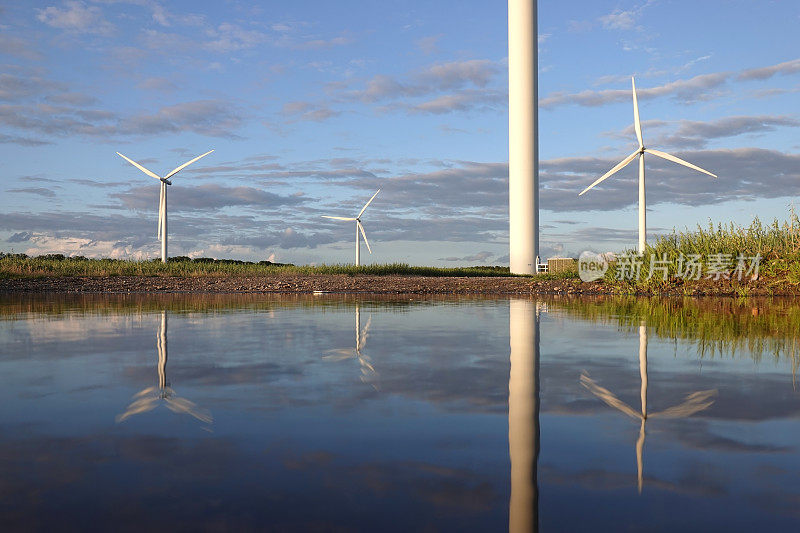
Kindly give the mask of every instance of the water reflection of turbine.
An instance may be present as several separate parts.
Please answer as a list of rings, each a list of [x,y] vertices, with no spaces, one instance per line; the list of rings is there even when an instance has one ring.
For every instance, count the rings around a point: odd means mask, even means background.
[[[117,423],[121,422],[134,415],[151,411],[158,405],[159,401],[163,400],[167,408],[178,414],[188,414],[204,423],[213,423],[213,418],[209,411],[201,408],[191,401],[177,396],[167,380],[166,369],[168,355],[167,344],[167,321],[166,312],[162,310],[160,327],[157,337],[158,365],[158,387],[148,387],[136,394],[133,402],[129,405],[124,413],[116,417]]]
[[[511,492],[509,506],[509,531],[514,533],[538,531],[538,498],[537,467],[539,451],[539,304],[526,300],[511,300],[509,321],[510,339],[510,366],[508,415],[509,419],[509,451],[511,467]]]
[[[656,413],[647,413],[647,389],[648,385],[647,362],[647,328],[643,321],[639,327],[639,360],[641,383],[640,395],[641,399],[641,411],[638,412],[623,402],[607,389],[599,385],[584,372],[580,379],[582,385],[608,405],[635,419],[640,419],[640,430],[636,445],[638,491],[641,493],[643,485],[643,452],[645,437],[645,426],[648,418],[684,418],[706,409],[714,403],[713,397],[718,393],[716,389],[695,392],[687,395],[683,403]]]
[[[361,328],[360,308],[357,304],[355,310],[355,349],[350,348],[329,350],[330,355],[323,356],[323,359],[329,361],[341,361],[354,358],[359,362],[361,373],[361,382],[368,383],[376,390],[379,390],[375,382],[378,376],[378,374],[374,368],[370,357],[362,353],[363,348],[365,347],[371,322],[371,314],[363,330]]]

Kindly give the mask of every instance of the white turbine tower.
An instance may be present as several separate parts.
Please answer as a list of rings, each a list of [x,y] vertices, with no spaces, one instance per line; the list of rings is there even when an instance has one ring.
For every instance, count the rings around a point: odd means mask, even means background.
[[[512,274],[537,274],[539,262],[539,221],[538,136],[538,71],[537,0],[508,0],[508,70],[509,92],[509,267]]]
[[[639,146],[637,150],[623,160],[581,192],[580,196],[626,166],[639,156],[639,229],[638,251],[640,255],[644,253],[646,244],[646,213],[645,190],[645,177],[644,154],[647,153],[674,162],[716,178],[716,175],[670,154],[649,148],[645,148],[642,135],[634,77],[632,83],[634,118],[634,126]]]
[[[331,216],[322,216],[326,218],[345,221],[356,221],[355,259],[355,265],[360,266],[360,238],[359,233],[362,235],[366,244],[370,254],[371,254],[371,248],[369,244],[360,218],[370,204],[380,191],[381,189],[378,190],[363,207],[356,217],[352,218]]]
[[[161,181],[157,237],[162,242],[162,262],[166,263],[168,254],[167,247],[167,185],[173,185],[168,179],[184,168],[209,154],[215,150],[211,150],[199,156],[176,168],[163,177],[161,177],[120,153],[115,153],[139,169],[146,174]]]

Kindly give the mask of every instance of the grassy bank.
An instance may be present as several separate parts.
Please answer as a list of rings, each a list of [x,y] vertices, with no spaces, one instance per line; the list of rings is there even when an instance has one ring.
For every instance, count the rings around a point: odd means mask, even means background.
[[[748,226],[714,224],[710,222],[706,227],[699,226],[693,231],[674,231],[670,234],[661,236],[652,244],[648,244],[640,268],[638,279],[625,279],[625,268],[631,269],[620,261],[611,264],[604,278],[605,282],[618,286],[620,292],[643,290],[656,293],[678,284],[685,287],[688,295],[694,286],[708,284],[713,281],[732,284],[744,297],[756,274],[762,284],[788,283],[797,286],[800,282],[800,221],[793,209],[786,221],[775,220],[770,224],[764,224],[757,218]],[[686,275],[689,258],[704,266],[699,280],[690,279]],[[707,268],[715,263],[728,274],[717,275]],[[737,270],[740,256],[744,260],[741,275]],[[757,271],[751,269],[755,257],[759,257]],[[666,282],[659,266],[666,267]],[[634,256],[634,250],[627,250],[623,255]],[[651,258],[657,262],[651,264]]]
[[[166,264],[159,260],[137,261],[106,259],[90,259],[82,257],[66,257],[55,254],[33,257],[22,254],[0,254],[0,279],[16,277],[111,276],[160,276],[183,277],[213,276],[228,277],[252,277],[282,275],[354,275],[361,274],[386,276],[393,275],[450,277],[457,276],[470,277],[509,276],[509,269],[501,267],[440,268],[416,266],[400,263],[366,265],[357,267],[353,265],[341,264],[310,266],[299,266],[262,261],[257,263],[231,260],[195,259],[184,257],[171,258]]]

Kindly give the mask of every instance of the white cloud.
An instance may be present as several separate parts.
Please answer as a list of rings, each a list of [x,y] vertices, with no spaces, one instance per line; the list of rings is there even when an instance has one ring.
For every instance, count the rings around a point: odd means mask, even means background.
[[[444,63],[437,63],[412,73],[402,80],[387,75],[379,74],[368,80],[364,89],[350,92],[347,96],[367,102],[374,102],[382,100],[429,95],[448,90],[457,89],[471,85],[480,88],[486,87],[500,71],[497,63],[484,59],[468,60]]]
[[[13,135],[8,135],[0,133],[0,143],[5,144],[16,144],[22,146],[40,146],[49,144],[53,144],[49,141],[28,137]]]
[[[155,257],[157,253],[157,248],[155,244],[145,248],[123,244],[117,241],[106,241],[80,237],[61,237],[46,233],[30,233],[25,240],[25,247],[21,252],[33,256],[55,253],[71,256],[79,255],[84,257],[141,260],[149,259]]]
[[[18,37],[0,34],[0,53],[8,54],[25,59],[36,60],[41,59],[41,55],[35,49],[35,44]]]
[[[458,257],[452,256],[438,259],[442,261],[455,262],[485,262],[496,254],[488,251],[482,251],[475,254],[469,255],[462,257]]]
[[[38,187],[29,187],[25,188],[6,189],[6,193],[13,193],[32,194],[48,198],[54,198],[56,195],[54,191],[50,188]]]
[[[27,73],[20,75],[5,72],[0,74],[0,100],[11,101],[23,100],[41,96],[48,94],[51,95],[61,94],[68,89],[65,84],[47,79],[31,73]]]
[[[800,72],[800,59],[795,59],[793,60],[766,67],[749,69],[741,72],[737,78],[741,80],[761,80],[770,78],[778,74],[782,74],[786,75]]]
[[[469,84],[484,88],[498,73],[499,69],[495,62],[485,59],[468,60],[435,64],[428,67],[415,76],[422,83],[430,87],[438,89],[448,89],[459,88]]]
[[[621,30],[626,30],[631,29],[635,26],[637,19],[637,12],[633,10],[629,10],[625,11],[621,10],[615,10],[614,12],[600,17],[599,19],[604,29]]]
[[[613,30],[629,30],[636,29],[640,17],[645,8],[654,3],[654,0],[649,0],[643,4],[626,10],[617,8],[614,12],[599,17],[599,21],[604,29]]]
[[[363,89],[349,90],[340,85],[330,87],[331,92],[340,94],[345,100],[358,100],[365,103],[382,103],[376,110],[380,112],[395,111],[403,111],[414,114],[424,113],[439,114],[483,108],[488,109],[506,105],[507,95],[504,89],[492,87],[491,83],[496,80],[500,70],[500,63],[485,59],[473,59],[460,61],[433,64],[408,74],[401,78],[378,74],[367,80]]]
[[[637,95],[640,100],[665,96],[669,96],[683,103],[690,103],[708,99],[717,94],[714,90],[726,83],[730,77],[730,73],[723,72],[699,75],[689,79],[675,81],[659,86],[647,88],[637,87]],[[590,90],[574,93],[557,92],[540,99],[538,104],[543,108],[552,108],[562,105],[568,105],[573,104],[592,107],[617,102],[629,101],[631,97],[631,89]]]
[[[301,101],[294,101],[284,104],[282,112],[284,116],[288,117],[293,120],[321,122],[335,116],[337,116],[341,113],[332,109],[326,105],[320,105],[309,102]]]
[[[99,6],[89,6],[81,1],[69,0],[64,2],[62,8],[51,6],[41,9],[37,9],[37,19],[49,26],[75,33],[80,33],[104,35],[110,35],[115,29],[112,23],[105,20]]]
[[[150,90],[166,92],[174,91],[177,87],[173,81],[163,77],[150,77],[143,80],[137,84],[137,88],[145,90]]]
[[[507,99],[507,94],[494,91],[460,91],[456,93],[445,95],[411,106],[408,109],[413,112],[438,114],[442,114],[479,108],[481,106],[506,105]]]
[[[235,24],[225,22],[207,32],[211,40],[203,44],[205,48],[218,53],[226,53],[253,48],[269,41],[269,35],[265,32],[257,30],[247,29]]]
[[[800,59],[769,66],[744,70],[736,74],[728,72],[707,73],[687,79],[681,79],[658,86],[649,88],[637,86],[638,99],[644,99],[669,96],[682,103],[692,103],[708,100],[718,95],[725,84],[733,80],[743,81],[768,79],[778,74],[788,75],[800,72]],[[575,93],[556,92],[539,99],[540,107],[549,109],[563,105],[598,106],[616,102],[629,101],[631,93],[629,89],[587,90]],[[598,79],[596,84],[603,84],[609,82],[624,82],[623,76],[605,76]],[[783,94],[786,90],[771,90],[768,94]],[[705,60],[705,56],[694,60],[694,62]]]
[[[438,52],[438,43],[444,35],[441,34],[425,37],[418,39],[414,42],[415,46],[423,53],[427,55],[430,55]]]
[[[337,46],[341,46],[348,45],[354,42],[354,39],[348,35],[344,35],[326,39],[311,39],[294,43],[292,47],[299,50],[316,50],[330,48]]]
[[[133,135],[154,135],[187,131],[213,137],[238,138],[236,132],[244,121],[238,109],[227,101],[217,100],[200,100],[165,106],[150,114],[141,113],[124,116],[113,112],[73,105],[54,105],[38,103],[11,105],[0,105],[0,125],[12,128],[54,136],[79,135],[91,137],[115,138]],[[6,84],[6,94],[22,98],[37,95],[46,84],[30,84],[11,88]],[[3,75],[0,75],[0,98],[4,93]]]
[[[206,184],[197,186],[181,186],[179,191],[174,192],[170,201],[170,211],[178,212],[182,211],[215,210],[230,206],[249,206],[261,208],[278,208],[282,206],[291,206],[303,203],[306,199],[295,196],[283,196],[251,187],[242,186],[230,187],[214,184]],[[126,208],[130,209],[155,210],[156,206],[154,188],[150,186],[137,186],[123,192],[110,194],[110,197],[119,199]]]

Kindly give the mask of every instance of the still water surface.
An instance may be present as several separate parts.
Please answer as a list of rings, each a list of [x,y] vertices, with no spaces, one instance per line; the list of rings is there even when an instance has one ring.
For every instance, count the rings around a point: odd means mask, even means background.
[[[800,525],[800,388],[796,378],[800,305],[785,301],[581,299],[562,300],[386,299],[344,297],[208,296],[2,297],[0,311],[0,530],[278,530],[433,531],[797,530]]]

